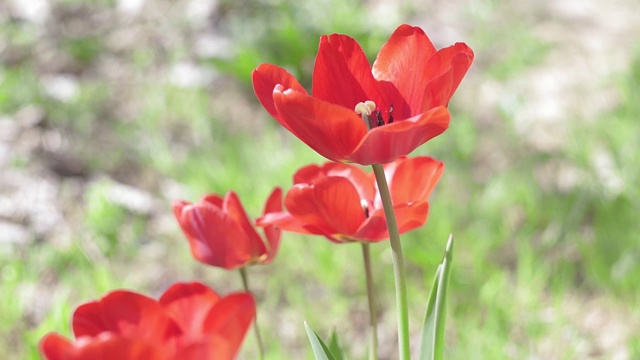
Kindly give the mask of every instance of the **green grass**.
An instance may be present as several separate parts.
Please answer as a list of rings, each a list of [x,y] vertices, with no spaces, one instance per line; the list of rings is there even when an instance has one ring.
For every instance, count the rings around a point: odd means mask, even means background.
[[[325,161],[276,124],[259,106],[248,87],[249,72],[261,61],[289,67],[308,85],[319,34],[339,30],[362,40],[367,54],[372,57],[395,24],[373,31],[361,7],[344,5],[325,17],[281,16],[288,21],[269,22],[249,9],[231,6],[226,21],[237,38],[235,62],[209,58],[202,62],[230,75],[234,97],[219,99],[220,90],[176,87],[158,76],[131,83],[128,104],[137,109],[130,118],[118,116],[111,108],[122,105],[106,82],[89,76],[81,78],[78,97],[64,103],[46,97],[38,82],[39,75],[29,61],[1,69],[0,112],[10,114],[33,103],[47,111],[47,125],[69,135],[72,149],[93,175],[120,176],[166,201],[149,216],[136,214],[108,200],[108,182],[89,182],[69,215],[77,231],[64,243],[36,241],[26,245],[0,245],[0,353],[16,359],[37,359],[37,341],[50,330],[70,335],[69,323],[73,308],[110,290],[125,287],[156,296],[173,281],[201,279],[222,293],[240,289],[240,275],[206,267],[192,260],[183,237],[170,215],[170,198],[164,194],[167,181],[179,185],[181,195],[192,202],[206,192],[237,191],[250,214],[258,217],[267,195],[276,184],[288,189],[293,171],[305,164]],[[571,118],[566,148],[546,154],[524,146],[510,119],[519,107],[489,110],[499,118],[499,125],[484,129],[471,109],[481,105],[452,102],[452,128],[414,153],[432,155],[446,163],[446,172],[433,197],[428,225],[402,237],[407,266],[412,335],[418,333],[435,270],[450,232],[456,237],[447,328],[447,359],[543,357],[569,359],[584,355],[578,344],[595,344],[600,329],[586,326],[584,318],[596,309],[607,309],[609,318],[632,329],[638,326],[640,247],[638,242],[640,203],[640,169],[635,165],[640,154],[638,114],[640,110],[640,53],[636,53],[633,66],[613,79],[622,97],[619,105],[590,123]],[[365,358],[366,296],[358,245],[335,245],[324,239],[285,234],[281,251],[273,265],[248,269],[258,299],[261,326],[269,346],[268,359],[311,358],[302,323],[305,319],[320,336],[327,336],[334,327],[354,358]],[[500,28],[484,27],[464,40],[476,45],[475,80],[507,81],[542,63],[550,45],[541,42],[525,25],[507,17],[515,10],[500,12],[499,2],[485,2],[486,9],[470,10],[471,26],[500,20]],[[380,295],[383,354],[395,356],[393,279],[388,243],[373,244],[374,274]],[[571,189],[540,186],[538,170],[553,162],[569,165],[581,178]],[[83,39],[66,42],[66,50],[85,64],[97,61],[108,49],[102,44]],[[145,75],[151,65],[165,66],[146,45],[132,50],[131,67]],[[268,11],[299,15],[306,5],[284,1]],[[626,343],[631,359],[640,355],[637,330]],[[486,144],[505,157],[506,165],[496,171]],[[248,335],[241,358],[254,358],[253,337]],[[504,33],[505,52],[495,59],[495,38]],[[21,33],[15,42],[37,41]],[[608,172],[595,159],[606,159]],[[92,141],[99,133],[99,147]]]

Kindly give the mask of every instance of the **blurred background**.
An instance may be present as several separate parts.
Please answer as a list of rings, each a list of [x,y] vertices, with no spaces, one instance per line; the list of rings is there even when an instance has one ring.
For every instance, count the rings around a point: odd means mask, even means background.
[[[438,49],[463,40],[475,50],[476,60],[451,102],[451,128],[413,153],[433,155],[448,167],[432,198],[430,218],[425,227],[403,236],[409,280],[411,330],[415,347],[431,283],[449,233],[457,239],[450,292],[446,359],[640,359],[640,8],[635,0],[502,1],[278,0],[0,0],[0,353],[3,359],[38,359],[37,341],[50,330],[70,335],[70,317],[75,306],[117,288],[129,288],[155,297],[175,281],[201,280],[223,294],[241,289],[240,276],[194,262],[169,206],[174,199],[196,200],[206,192],[237,191],[250,215],[258,216],[273,186],[290,187],[292,173],[303,165],[325,161],[282,128],[261,108],[252,91],[249,73],[262,61],[286,67],[309,87],[319,35],[337,32],[356,37],[372,61],[381,45],[401,22],[423,27]],[[259,317],[271,359],[311,359],[302,320],[324,337],[334,328],[354,360],[366,355],[367,305],[359,245],[335,245],[324,239],[285,234],[280,254],[272,265],[249,268],[250,280],[259,302]],[[384,360],[397,357],[394,299],[390,250],[386,242],[372,246],[380,307],[380,355]],[[249,334],[239,358],[255,359],[255,339]]]

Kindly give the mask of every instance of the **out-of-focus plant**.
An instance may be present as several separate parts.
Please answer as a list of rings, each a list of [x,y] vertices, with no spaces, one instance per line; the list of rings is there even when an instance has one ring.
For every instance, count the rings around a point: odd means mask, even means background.
[[[369,26],[373,16],[368,14],[369,10],[361,2],[347,2],[336,0],[320,2],[246,0],[241,2],[233,1],[222,1],[221,12],[230,16],[220,16],[218,27],[234,40],[228,57],[213,57],[208,59],[216,68],[234,76],[247,86],[251,84],[250,72],[261,62],[278,64],[293,73],[305,87],[310,87],[311,79],[308,75],[313,67],[314,58],[310,56],[317,50],[317,39],[328,31],[338,33],[347,33],[362,40],[363,45],[369,56],[375,55],[367,51],[373,49],[372,45],[380,43],[386,35],[393,27],[392,23],[380,22],[374,27]]]
[[[233,359],[255,314],[255,302],[249,293],[236,293],[222,297],[201,283],[176,283],[166,290],[158,301],[132,291],[120,290],[110,292],[99,300],[83,304],[74,311],[72,325],[76,341],[71,341],[55,333],[47,334],[41,341],[40,348],[46,359],[135,359],[139,360],[186,359]]]

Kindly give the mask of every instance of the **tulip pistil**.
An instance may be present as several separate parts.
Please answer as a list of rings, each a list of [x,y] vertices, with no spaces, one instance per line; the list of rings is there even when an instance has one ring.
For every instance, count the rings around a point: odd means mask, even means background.
[[[377,122],[377,126],[381,126],[387,124],[389,124],[393,122],[393,118],[392,114],[394,109],[392,104],[390,104],[389,109],[387,113],[388,115],[386,124],[382,115],[382,110],[375,109],[374,113],[376,114]]]

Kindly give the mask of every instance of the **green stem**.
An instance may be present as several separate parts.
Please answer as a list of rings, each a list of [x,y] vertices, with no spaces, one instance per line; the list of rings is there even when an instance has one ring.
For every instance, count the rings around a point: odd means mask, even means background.
[[[254,327],[254,333],[256,338],[258,349],[259,359],[264,359],[264,348],[262,340],[257,321],[257,310],[256,312],[256,316],[253,323]],[[244,289],[246,292],[251,293],[249,289],[247,272],[245,267],[240,268],[240,272]]]
[[[410,360],[408,310],[404,263],[400,238],[391,198],[383,167],[381,164],[373,164],[372,166],[376,179],[384,210],[390,237],[390,243],[392,251],[392,256],[395,284],[398,321],[398,335],[400,354],[400,360]]]
[[[365,270],[368,300],[370,319],[370,347],[369,360],[378,360],[378,355],[377,316],[375,297],[375,290],[371,268],[370,251],[369,243],[361,243]]]

